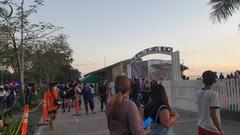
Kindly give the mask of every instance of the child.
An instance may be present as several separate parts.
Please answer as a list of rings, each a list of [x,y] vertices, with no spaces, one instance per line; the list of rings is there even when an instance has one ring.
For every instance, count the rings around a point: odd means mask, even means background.
[[[221,127],[220,120],[220,106],[219,102],[218,93],[217,92],[212,90],[212,87],[213,85],[216,81],[216,74],[213,72],[209,70],[207,71],[205,71],[202,75],[204,86],[205,87],[199,90],[198,90],[197,94],[198,114],[198,135],[223,135],[223,131]]]

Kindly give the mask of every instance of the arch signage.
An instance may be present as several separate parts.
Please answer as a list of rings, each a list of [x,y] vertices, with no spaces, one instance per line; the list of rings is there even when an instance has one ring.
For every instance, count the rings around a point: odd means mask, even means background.
[[[180,80],[181,78],[180,60],[179,51],[174,51],[172,47],[160,46],[156,46],[154,47],[148,48],[138,53],[133,57],[131,62],[129,66],[128,67],[128,75],[131,79],[133,77],[138,78],[139,69],[137,69],[137,62],[141,61],[141,58],[148,55],[155,54],[161,54],[170,55],[171,57],[172,64],[171,69],[172,67],[171,72],[172,80]]]

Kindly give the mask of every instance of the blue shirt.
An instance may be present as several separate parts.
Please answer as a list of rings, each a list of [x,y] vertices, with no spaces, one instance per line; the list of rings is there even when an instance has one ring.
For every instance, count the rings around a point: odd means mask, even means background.
[[[85,87],[82,91],[83,96],[84,100],[89,100],[94,97],[93,96],[93,95],[91,91],[90,87]]]

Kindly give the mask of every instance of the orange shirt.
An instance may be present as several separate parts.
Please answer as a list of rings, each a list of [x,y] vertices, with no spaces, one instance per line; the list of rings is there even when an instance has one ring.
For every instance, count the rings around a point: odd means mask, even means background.
[[[57,98],[58,100],[58,92],[56,89],[52,91],[52,95],[50,91],[51,90],[47,90],[45,93],[44,97],[46,101],[47,109],[49,111],[53,110],[57,110],[59,107],[59,106],[55,104],[54,96],[56,100]]]

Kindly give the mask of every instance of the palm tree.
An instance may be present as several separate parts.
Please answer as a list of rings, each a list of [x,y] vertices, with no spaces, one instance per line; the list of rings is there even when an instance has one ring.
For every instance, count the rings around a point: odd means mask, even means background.
[[[210,18],[213,22],[218,21],[220,23],[224,20],[226,20],[231,16],[238,10],[239,10],[240,6],[240,0],[210,0],[209,5],[213,6],[212,7],[211,10],[212,10],[210,14]]]

